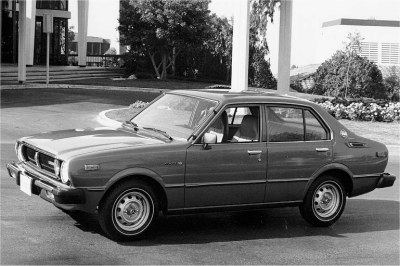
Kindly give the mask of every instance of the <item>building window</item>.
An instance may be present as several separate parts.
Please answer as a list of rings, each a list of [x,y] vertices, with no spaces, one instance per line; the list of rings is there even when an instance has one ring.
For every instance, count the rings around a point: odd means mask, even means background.
[[[68,11],[68,0],[49,0],[38,0],[36,3],[36,8],[39,9],[60,10],[67,11]]]
[[[18,48],[17,44],[18,44],[18,14],[16,11],[19,7],[15,1],[7,0],[3,0],[0,2],[2,15],[1,16],[1,63],[17,63]]]
[[[382,43],[382,54],[381,63],[384,64],[400,64],[400,47],[399,43]]]
[[[67,19],[61,18],[54,18],[53,25],[53,33],[50,34],[50,65],[66,65],[67,63],[66,43],[67,33]],[[43,33],[42,26],[43,21],[43,17],[36,17],[35,42],[35,50],[34,62],[39,65],[46,63],[46,55],[47,37],[46,33]]]
[[[361,52],[360,56],[361,56],[367,59],[372,62],[377,63],[378,63],[378,43],[376,42],[361,42]]]

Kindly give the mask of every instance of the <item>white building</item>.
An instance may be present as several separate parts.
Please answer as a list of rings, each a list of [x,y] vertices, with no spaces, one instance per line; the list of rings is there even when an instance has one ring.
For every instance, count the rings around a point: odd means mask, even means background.
[[[338,50],[343,49],[345,41],[348,41],[347,37],[349,33],[359,33],[363,39],[361,43],[361,55],[380,66],[400,66],[400,21],[365,19],[350,19],[342,18],[340,19],[324,22],[321,29],[321,41],[318,47],[318,62],[321,63],[328,59]]]

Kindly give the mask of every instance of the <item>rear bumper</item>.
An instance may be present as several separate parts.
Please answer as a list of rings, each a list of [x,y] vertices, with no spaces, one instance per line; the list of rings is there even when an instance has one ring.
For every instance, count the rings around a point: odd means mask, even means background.
[[[353,179],[353,187],[352,192],[348,196],[353,197],[367,193],[377,188],[383,188],[393,186],[394,183],[396,179],[395,175],[391,175],[386,173],[381,173],[383,174],[370,175],[354,176]]]
[[[383,188],[393,186],[394,183],[396,179],[396,176],[388,174],[389,173],[385,173],[383,174],[382,174],[378,181],[377,186],[375,187],[379,188]]]
[[[62,205],[67,204],[67,205],[74,204],[80,205],[86,203],[85,193],[83,189],[75,188],[67,188],[62,184],[60,182],[60,186],[57,186],[57,181],[50,181],[48,177],[42,176],[38,173],[34,174],[25,171],[19,164],[13,163],[9,163],[7,166],[7,170],[11,178],[15,178],[17,186],[20,186],[20,176],[22,172],[32,178],[32,194],[39,195],[44,199],[62,208]],[[70,207],[66,209],[71,209]]]

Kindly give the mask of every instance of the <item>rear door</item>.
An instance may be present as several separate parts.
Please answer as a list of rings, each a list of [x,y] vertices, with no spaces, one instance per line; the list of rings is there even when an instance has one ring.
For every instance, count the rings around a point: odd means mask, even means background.
[[[314,172],[326,164],[332,161],[332,146],[331,133],[328,127],[314,110],[306,107],[285,105],[266,105],[267,121],[267,139],[268,161],[267,177],[266,202],[297,201],[302,201],[303,193],[307,184]]]

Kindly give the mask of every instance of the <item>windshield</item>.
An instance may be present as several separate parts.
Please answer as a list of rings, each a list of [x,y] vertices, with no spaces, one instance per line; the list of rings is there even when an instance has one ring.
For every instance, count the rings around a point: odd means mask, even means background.
[[[211,112],[217,106],[218,102],[211,100],[186,96],[170,94],[166,94],[154,102],[130,121],[134,123],[141,128],[150,128],[163,131],[174,138],[188,139],[195,129]]]

